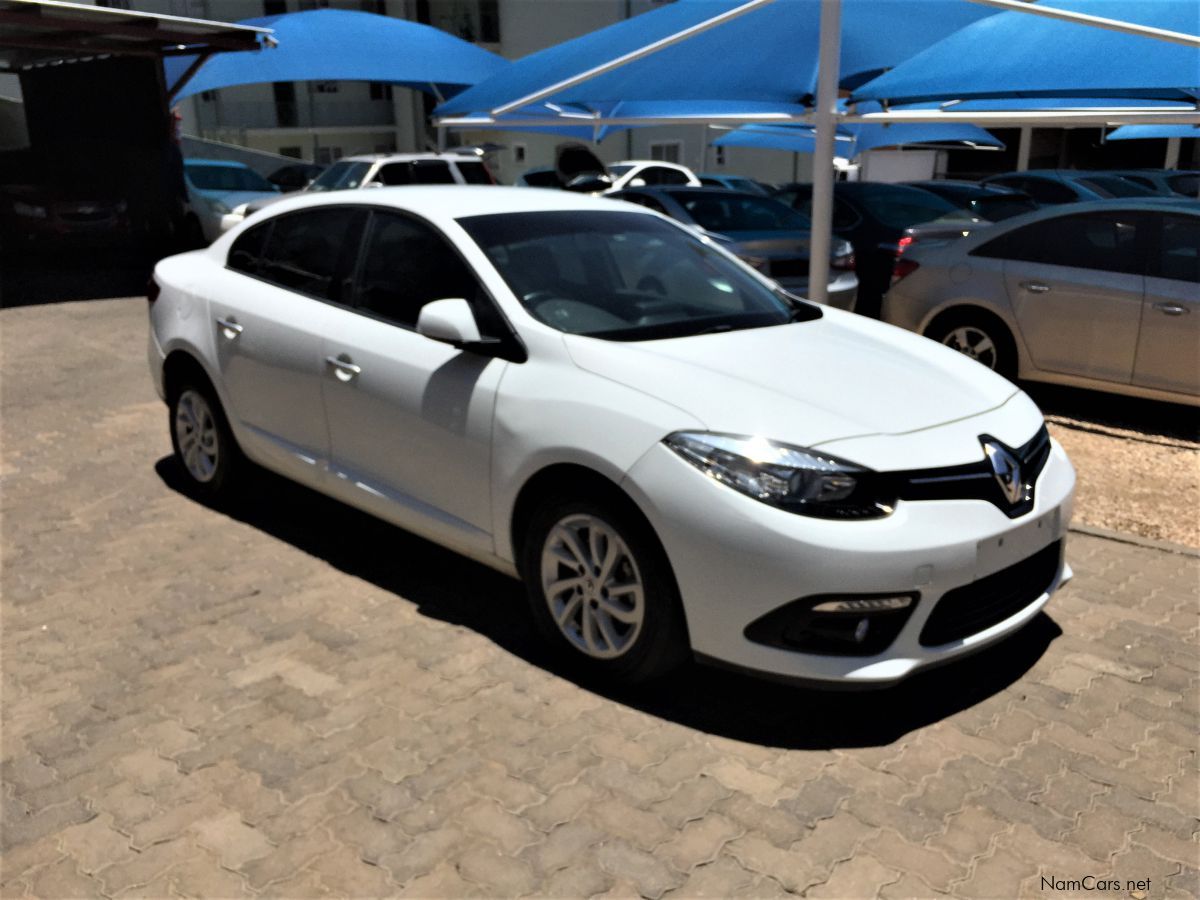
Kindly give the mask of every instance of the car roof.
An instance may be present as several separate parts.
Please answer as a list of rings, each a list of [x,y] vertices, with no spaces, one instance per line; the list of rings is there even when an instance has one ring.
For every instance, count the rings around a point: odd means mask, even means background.
[[[981,194],[988,194],[996,196],[1022,195],[1021,191],[1012,187],[1005,185],[954,179],[934,179],[905,182],[903,184],[924,189],[934,189],[942,187],[955,191],[975,191]]]
[[[251,167],[244,163],[238,161],[228,160],[217,160],[202,158],[189,158],[184,158],[184,163],[189,166],[208,167],[217,167],[247,169],[254,171]]]
[[[618,205],[612,200],[564,191],[534,190],[519,187],[482,185],[415,185],[380,188],[368,191],[334,191],[306,194],[285,199],[269,206],[271,214],[327,205],[372,205],[407,210],[433,220],[455,219],[469,216],[524,212],[608,210],[629,211],[641,214],[654,215],[649,211],[625,202]]]
[[[681,164],[660,160],[638,160],[619,160],[608,165],[613,166],[623,165],[636,166],[644,166],[648,165],[659,166],[686,171],[692,171],[686,166]]]
[[[370,162],[385,161],[402,162],[422,160],[452,160],[456,162],[465,161],[481,161],[477,154],[459,154],[451,152],[438,153],[434,152],[410,152],[406,153],[382,153],[360,154],[343,157],[336,161]]]

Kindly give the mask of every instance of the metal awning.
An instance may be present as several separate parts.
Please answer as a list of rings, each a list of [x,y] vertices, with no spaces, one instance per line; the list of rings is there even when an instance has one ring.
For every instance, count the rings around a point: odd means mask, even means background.
[[[0,0],[0,71],[14,72],[73,61],[112,56],[147,56],[206,55],[216,51],[256,50],[270,39],[271,29],[174,16],[144,13],[51,0]]]

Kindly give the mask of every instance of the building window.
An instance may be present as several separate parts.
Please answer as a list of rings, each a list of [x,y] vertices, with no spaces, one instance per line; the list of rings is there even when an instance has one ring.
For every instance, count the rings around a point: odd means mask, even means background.
[[[384,101],[389,101],[393,99],[393,87],[391,84],[382,82],[369,82],[369,94],[371,100]]]
[[[130,10],[130,0],[97,0],[95,5],[113,9]]]
[[[264,0],[263,5],[264,16],[271,16],[285,14],[287,10],[286,0]]]
[[[335,94],[339,92],[339,82],[335,81],[319,81],[314,83],[314,92],[321,94]]]
[[[343,151],[341,147],[322,146],[317,148],[315,162],[321,164],[328,165],[343,157]]]
[[[479,0],[479,41],[487,43],[500,43],[500,25],[499,4],[498,0]]]
[[[527,146],[524,144],[514,144],[512,148],[513,156],[513,160],[515,164],[522,164],[526,162]]]
[[[715,153],[714,158],[715,165],[722,167],[726,165],[726,148],[723,146],[715,146],[714,149]]]
[[[302,159],[302,148],[298,146],[287,146],[279,148],[279,155],[296,159]]]
[[[207,90],[200,93],[200,97],[201,101],[208,103],[214,102],[216,98],[215,90]]]
[[[372,13],[382,15],[387,15],[386,0],[360,0],[360,9],[364,12]]]
[[[299,9],[302,11],[314,10],[329,7],[329,0],[300,0]]]
[[[679,163],[682,157],[682,142],[677,141],[650,142],[650,156],[651,160]]]

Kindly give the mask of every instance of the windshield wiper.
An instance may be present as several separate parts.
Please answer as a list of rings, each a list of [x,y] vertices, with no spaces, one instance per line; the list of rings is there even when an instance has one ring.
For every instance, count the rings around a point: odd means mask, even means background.
[[[734,326],[728,323],[721,323],[712,325],[690,333],[694,336],[727,332],[734,330]]]

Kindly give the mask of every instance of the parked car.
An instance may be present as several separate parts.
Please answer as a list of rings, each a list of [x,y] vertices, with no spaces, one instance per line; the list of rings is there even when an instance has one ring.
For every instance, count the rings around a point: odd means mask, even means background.
[[[391,186],[440,184],[462,184],[495,185],[494,178],[480,156],[450,153],[404,153],[359,155],[344,158],[332,164],[305,189],[304,193],[311,193]],[[282,197],[268,197],[238,206],[222,219],[222,229],[227,230],[241,223],[246,217],[267,207]]]
[[[1049,209],[1009,220],[952,245],[906,253],[907,273],[892,287],[884,302],[884,319],[952,347],[1008,377],[1051,382],[1200,406],[1200,203],[1121,200],[1103,201]]]
[[[950,202],[921,189],[894,184],[870,182],[835,182],[833,228],[835,235],[850,241],[853,246],[859,285],[855,311],[871,317],[879,317],[881,297],[890,285],[895,262],[904,247],[917,241],[940,242],[959,238],[986,223]],[[807,216],[811,214],[811,184],[793,184],[781,188],[775,196]]]
[[[806,217],[772,198],[756,194],[707,188],[647,188],[624,190],[609,194],[611,198],[625,200],[666,215],[719,241],[729,250],[789,291],[808,297],[811,224]],[[831,280],[828,286],[828,304],[842,309],[853,310],[858,287],[853,249],[845,239],[835,238],[831,250]],[[648,282],[658,284],[658,280],[651,275]]]
[[[1138,169],[1140,170],[1119,170],[1111,173],[1163,196],[1181,196],[1192,199],[1200,198],[1200,171],[1190,170]]]
[[[982,180],[980,184],[1006,186],[1023,192],[1031,197],[1040,205],[1051,205],[1117,198],[1133,198],[1151,196],[1156,192],[1114,174],[1101,171],[1049,170],[1030,170],[991,176]]]
[[[678,185],[702,186],[699,179],[686,167],[673,163],[658,161],[628,160],[606,165],[587,145],[576,142],[565,142],[556,146],[555,167],[536,167],[526,171],[516,180],[520,186],[555,187],[577,192],[597,195],[632,187]]]
[[[999,221],[1038,209],[1038,205],[1029,195],[1015,189],[997,184],[980,184],[975,182],[952,180],[909,181],[905,184],[936,194],[974,216],[990,222]]]
[[[320,164],[299,162],[297,163],[284,165],[267,176],[267,180],[273,184],[282,192],[290,192],[304,189],[325,170],[326,166]]]
[[[694,231],[644,209],[569,193],[502,188],[412,188],[289,197],[205,249],[159,262],[151,291],[149,359],[183,477],[197,495],[234,494],[248,459],[525,581],[533,620],[547,640],[589,676],[615,684],[652,678],[694,655],[748,669],[827,682],[880,686],[995,642],[1026,625],[1072,573],[1062,557],[1076,476],[1027,395],[996,374],[916,335],[791,297]],[[649,273],[661,280],[663,292],[636,287]]]
[[[715,173],[698,173],[698,177],[702,185],[709,187],[723,188],[768,196],[772,193],[772,189],[753,179],[743,176]]]
[[[222,231],[222,218],[236,208],[260,199],[274,200],[280,197],[279,189],[245,164],[239,162],[190,158],[184,160],[184,174],[191,211],[206,242],[214,240]]]
[[[67,184],[9,183],[0,186],[0,240],[5,251],[21,252],[17,248],[40,246],[60,248],[65,244],[76,245],[109,246],[129,243],[133,234],[128,201],[105,186],[74,186]]]

